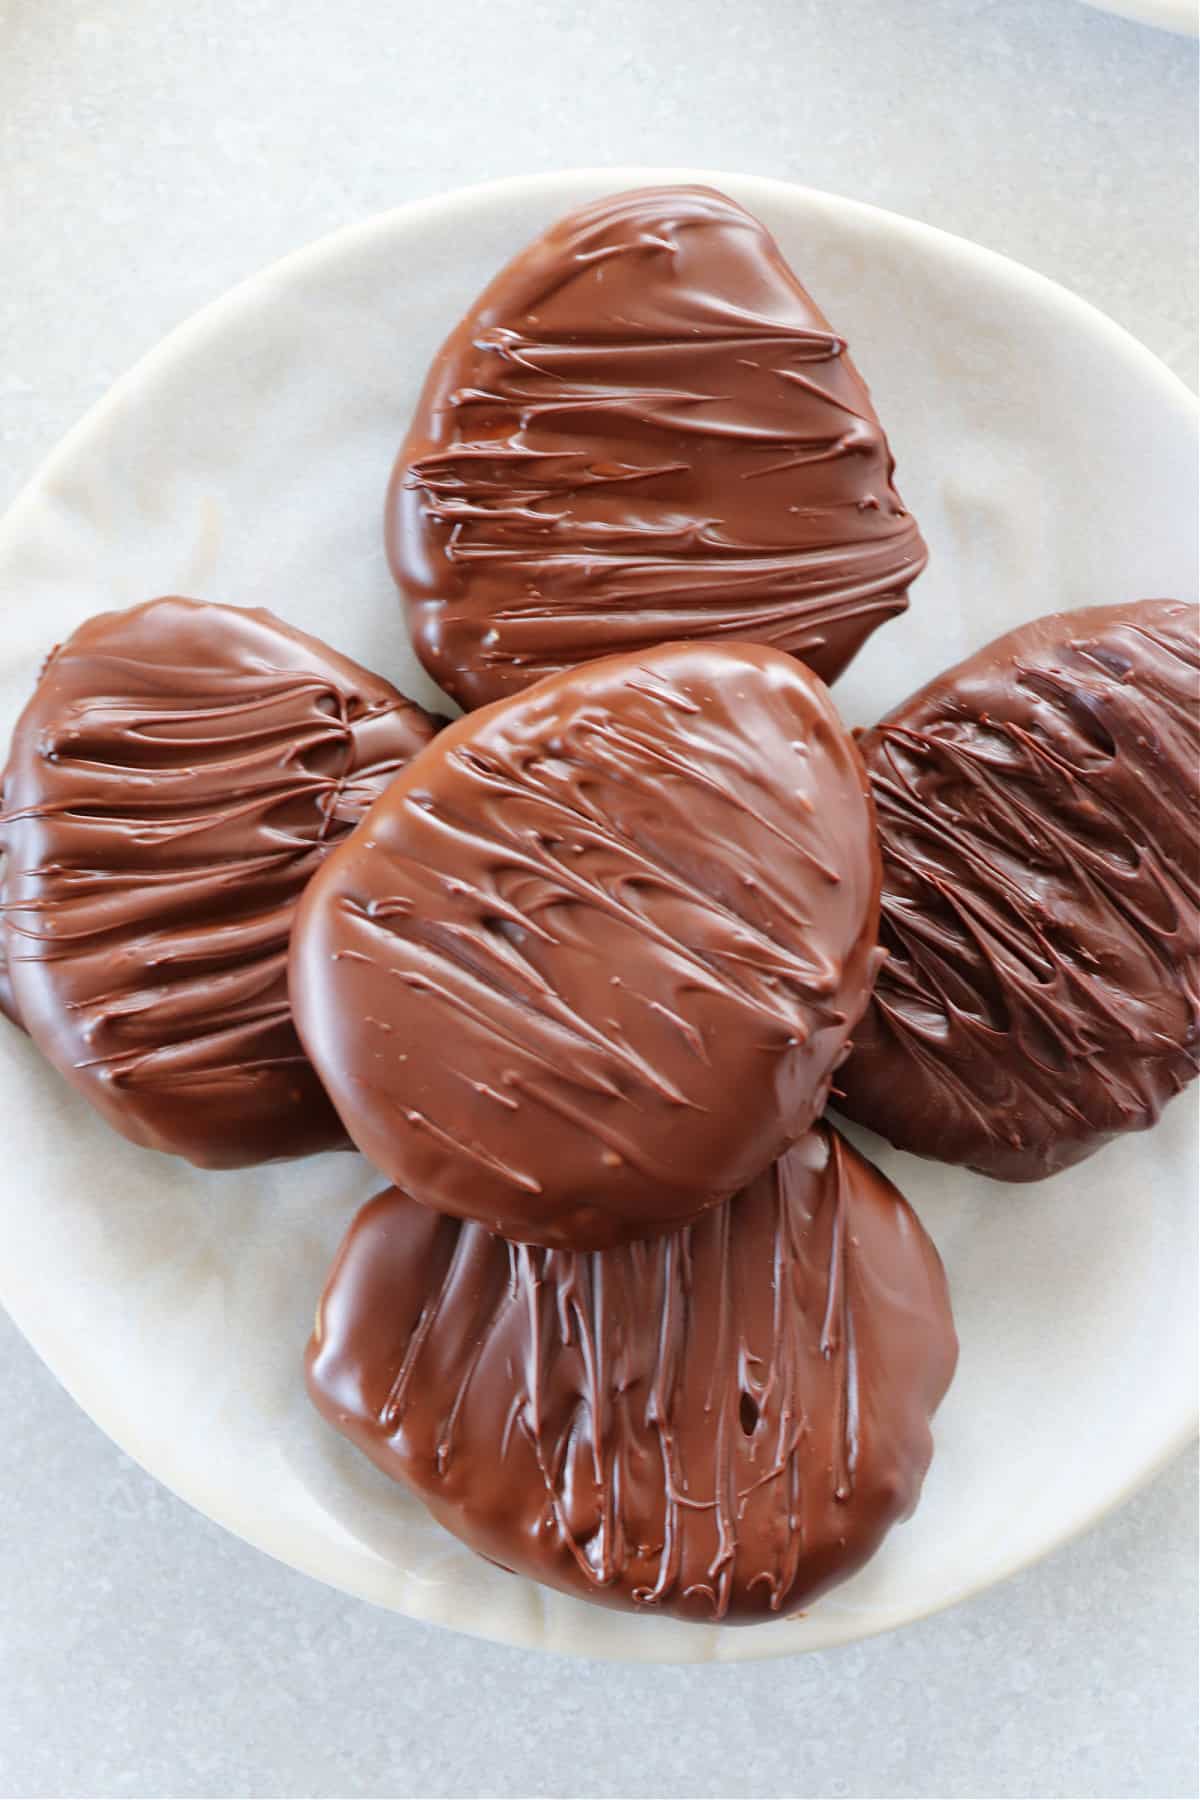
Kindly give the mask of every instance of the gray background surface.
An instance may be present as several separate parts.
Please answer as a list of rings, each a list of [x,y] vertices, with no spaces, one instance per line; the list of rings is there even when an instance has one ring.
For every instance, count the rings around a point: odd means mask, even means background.
[[[893,207],[1006,252],[1072,287],[1126,325],[1188,379],[1195,380],[1196,45],[1058,0],[594,0],[585,8],[536,0],[0,0],[0,505],[107,384],[182,317],[267,261],[369,211],[485,177],[579,164],[679,163],[781,175]],[[131,1465],[79,1413],[8,1325],[0,1321],[0,1793],[57,1796],[725,1796],[1189,1796],[1197,1794],[1196,1477],[1190,1456],[1086,1538],[969,1605],[891,1637],[823,1655],[728,1669],[617,1668],[510,1651],[378,1613],[275,1565],[196,1516]]]

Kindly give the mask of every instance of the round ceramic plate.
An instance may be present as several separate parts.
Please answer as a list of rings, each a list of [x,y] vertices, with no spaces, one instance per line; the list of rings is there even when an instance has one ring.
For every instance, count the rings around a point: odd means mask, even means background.
[[[511,180],[409,207],[338,234],[248,282],[172,335],[72,432],[0,527],[0,734],[6,735],[49,647],[91,613],[171,592],[270,608],[430,701],[435,694],[415,663],[384,561],[380,529],[383,488],[432,352],[498,266],[542,226],[589,197],[654,180],[705,180],[759,214],[854,351],[892,440],[902,489],[932,549],[908,615],[879,632],[835,692],[849,721],[868,722],[939,668],[1016,622],[1058,607],[1195,591],[1194,405],[1152,355],[1101,316],[1043,279],[980,249],[892,215],[776,182],[689,171],[628,169]],[[342,1153],[266,1170],[211,1174],[133,1147],[112,1133],[13,1030],[1,1038],[0,1286],[12,1315],[63,1383],[112,1439],[185,1499],[258,1546],[320,1578],[412,1615],[520,1644],[640,1659],[751,1658],[826,1646],[896,1626],[983,1588],[1077,1531],[1147,1477],[1194,1429],[1195,1191],[1188,1101],[1176,1102],[1162,1124],[1043,1186],[1010,1188],[898,1154],[857,1134],[918,1207],[947,1264],[963,1347],[959,1375],[936,1422],[936,1453],[921,1506],[863,1573],[793,1621],[723,1630],[611,1613],[539,1588],[477,1560],[315,1417],[302,1390],[301,1359],[324,1274],[351,1212],[382,1184],[359,1159]]]
[[[1089,4],[1135,22],[1152,26],[1182,35],[1196,36],[1200,31],[1200,11],[1195,0],[1089,0]]]

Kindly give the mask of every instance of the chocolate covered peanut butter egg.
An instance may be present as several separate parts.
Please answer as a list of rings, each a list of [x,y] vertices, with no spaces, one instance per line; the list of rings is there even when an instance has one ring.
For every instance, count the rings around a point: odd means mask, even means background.
[[[590,1254],[523,1246],[425,1209],[392,1189],[366,1207],[349,1230],[321,1301],[308,1361],[309,1392],[323,1415],[393,1478],[408,1485],[447,1529],[494,1562],[552,1587],[613,1607],[709,1622],[748,1623],[792,1613],[859,1568],[916,1504],[932,1450],[930,1420],[953,1375],[957,1349],[942,1267],[933,1245],[896,1189],[828,1126],[820,1125],[739,1195],[671,1235]]]
[[[786,649],[832,682],[876,628],[906,607],[906,589],[925,566],[926,547],[894,488],[888,442],[847,348],[788,267],[768,231],[739,205],[707,187],[664,187],[605,197],[559,221],[512,260],[451,335],[436,359],[398,459],[387,501],[386,539],[419,654],[434,678],[467,708],[513,693],[548,673],[613,652],[636,652],[672,638],[746,639]]]
[[[235,1167],[342,1145],[346,1136],[292,1028],[286,981],[288,940],[296,902],[315,869],[435,728],[426,715],[385,681],[264,612],[171,598],[90,619],[52,654],[14,733],[5,785],[4,941],[16,1010],[43,1053],[119,1131],[136,1142],[212,1167]]]
[[[877,807],[884,870],[881,941],[888,954],[849,1060],[837,1077],[839,1109],[906,1149],[1014,1181],[1035,1180],[1077,1163],[1119,1133],[1148,1127],[1200,1067],[1200,656],[1197,608],[1163,600],[1055,614],[1018,628],[928,684],[860,739]]]
[[[743,1187],[814,1121],[875,974],[878,866],[872,815],[860,758],[821,681],[787,655],[753,645],[681,644],[596,661],[457,720],[405,769],[316,876],[298,912],[291,953],[291,997],[302,1040],[356,1145],[414,1200],[524,1241],[591,1248],[668,1229]]]

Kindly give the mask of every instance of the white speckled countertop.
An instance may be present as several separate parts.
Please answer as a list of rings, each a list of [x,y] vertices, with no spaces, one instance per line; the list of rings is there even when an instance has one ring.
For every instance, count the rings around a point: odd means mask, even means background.
[[[616,163],[692,164],[779,175],[880,203],[981,241],[1053,276],[1112,314],[1189,380],[1195,380],[1196,44],[1056,0],[736,0],[594,0],[586,9],[550,0],[190,0],[0,0],[0,505],[106,385],[179,319],[267,261],[365,213],[465,182],[546,167]],[[715,1669],[614,1668],[501,1649],[373,1611],[277,1566],[187,1510],[120,1455],[81,1415],[7,1324],[0,1322],[5,1424],[0,1437],[0,1794],[58,1796],[725,1796],[1194,1796],[1197,1792],[1196,1478],[1190,1456],[1087,1537],[973,1603],[889,1638],[806,1659]]]

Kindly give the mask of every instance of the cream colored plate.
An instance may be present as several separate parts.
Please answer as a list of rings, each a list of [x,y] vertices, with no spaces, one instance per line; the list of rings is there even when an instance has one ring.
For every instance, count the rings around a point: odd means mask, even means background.
[[[1196,36],[1200,31],[1200,11],[1195,0],[1087,0],[1091,5],[1135,22],[1152,26],[1181,35]]]
[[[498,265],[544,224],[588,197],[655,179],[707,179],[757,211],[852,347],[894,443],[902,492],[919,517],[933,553],[908,617],[881,630],[836,692],[848,719],[865,723],[944,664],[1018,621],[1057,607],[1195,591],[1194,402],[1158,361],[1103,317],[1036,275],[971,245],[874,209],[769,181],[635,168],[508,181],[412,206],[336,235],[255,278],[184,326],[123,380],[65,441],[0,527],[0,731],[6,734],[49,646],[92,612],[172,591],[271,608],[427,699],[383,560],[380,527],[383,487],[431,352]],[[0,1113],[6,1125],[0,1215],[0,1292],[20,1327],[96,1423],[163,1482],[232,1531],[311,1574],[410,1614],[520,1644],[640,1659],[751,1658],[834,1644],[898,1625],[983,1588],[1077,1531],[1147,1477],[1194,1430],[1195,1197],[1188,1101],[1176,1102],[1163,1124],[1044,1186],[1017,1190],[883,1151],[878,1158],[917,1205],[947,1261],[962,1341],[961,1371],[936,1424],[937,1450],[922,1506],[861,1575],[796,1621],[720,1631],[610,1613],[537,1588],[475,1559],[315,1418],[302,1392],[300,1361],[322,1276],[351,1211],[381,1185],[357,1158],[336,1155],[267,1171],[210,1175],[129,1145],[109,1131],[13,1031],[0,1036]]]

